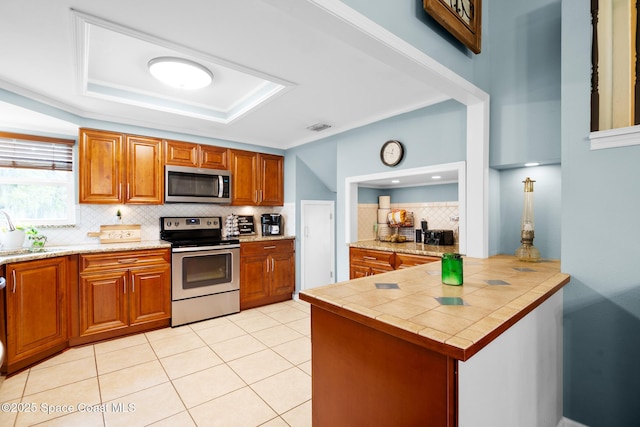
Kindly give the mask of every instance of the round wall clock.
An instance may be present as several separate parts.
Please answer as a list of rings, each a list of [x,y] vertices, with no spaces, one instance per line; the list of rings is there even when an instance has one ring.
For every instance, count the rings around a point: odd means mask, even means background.
[[[401,142],[394,140],[389,140],[383,144],[381,148],[380,155],[381,160],[385,165],[390,166],[395,166],[400,163],[404,156],[404,148]]]

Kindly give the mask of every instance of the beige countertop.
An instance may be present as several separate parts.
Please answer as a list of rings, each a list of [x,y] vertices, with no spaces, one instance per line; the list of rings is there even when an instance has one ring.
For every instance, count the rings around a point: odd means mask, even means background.
[[[535,263],[522,262],[511,256],[500,255],[484,259],[463,257],[464,282],[462,286],[443,285],[441,281],[441,263],[436,262],[302,291],[299,298],[318,307],[413,343],[463,361],[468,359],[538,306],[569,282],[570,276],[560,272],[560,262],[556,260],[545,260]],[[378,289],[375,284],[397,284],[398,289]],[[439,299],[454,305],[442,305]]]
[[[19,250],[4,251],[0,250],[0,265],[16,262],[35,260],[82,253],[94,253],[124,251],[164,248],[171,248],[170,243],[160,240],[151,240],[147,241],[118,243],[109,243],[105,244],[95,243],[72,245],[66,245],[46,247],[44,252],[31,252],[26,248]],[[263,241],[289,239],[294,239],[294,236],[266,236],[255,235],[251,236],[240,236],[240,242]]]
[[[396,243],[376,241],[374,240],[368,240],[364,241],[360,241],[348,244],[350,247],[383,251],[404,253],[411,254],[429,256],[436,256],[441,257],[443,253],[458,253],[458,245],[445,246],[427,245],[422,243],[410,242]]]
[[[45,247],[45,252],[30,252],[27,248],[17,251],[0,251],[0,265],[14,262],[18,262],[62,256],[83,253],[92,253],[109,252],[166,248],[170,248],[170,243],[160,240],[147,241],[103,244],[97,243],[57,246]]]
[[[276,236],[266,236],[255,234],[257,235],[243,235],[239,236],[240,243],[247,242],[261,241],[280,240],[291,239],[295,239],[295,236],[282,235]]]

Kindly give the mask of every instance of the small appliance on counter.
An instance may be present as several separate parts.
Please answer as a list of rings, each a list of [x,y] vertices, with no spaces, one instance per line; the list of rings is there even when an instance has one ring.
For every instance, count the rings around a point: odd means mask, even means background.
[[[282,215],[275,213],[270,213],[261,215],[262,235],[265,236],[282,235],[283,229],[283,220]]]
[[[427,230],[424,234],[424,239],[423,237],[424,244],[433,245],[454,245],[454,237],[453,230]]]

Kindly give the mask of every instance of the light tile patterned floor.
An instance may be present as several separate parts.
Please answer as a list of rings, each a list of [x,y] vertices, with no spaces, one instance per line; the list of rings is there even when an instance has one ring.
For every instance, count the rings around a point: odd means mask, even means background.
[[[309,305],[301,301],[288,301],[175,328],[169,328],[72,349],[7,379],[0,389],[0,426],[148,426],[269,426],[311,426],[311,354]]]

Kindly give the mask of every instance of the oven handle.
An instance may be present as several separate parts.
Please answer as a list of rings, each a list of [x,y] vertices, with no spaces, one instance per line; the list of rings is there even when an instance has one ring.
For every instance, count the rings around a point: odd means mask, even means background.
[[[190,252],[196,252],[205,251],[218,250],[231,249],[240,248],[240,244],[230,244],[226,245],[222,245],[214,246],[198,246],[178,248],[173,248],[172,251],[173,253]]]

